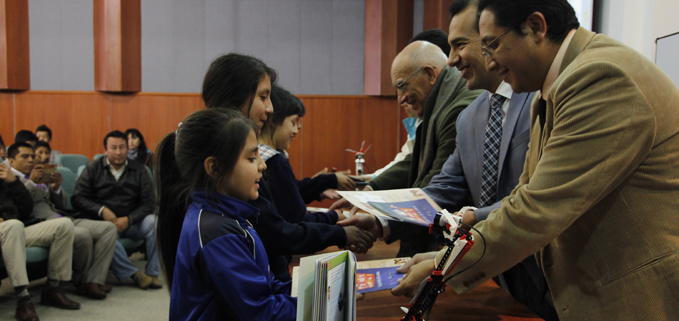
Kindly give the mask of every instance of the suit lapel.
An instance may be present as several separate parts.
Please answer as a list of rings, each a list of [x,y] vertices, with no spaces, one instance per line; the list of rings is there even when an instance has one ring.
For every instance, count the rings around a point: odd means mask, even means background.
[[[523,109],[526,108],[526,100],[529,94],[525,93],[513,93],[509,105],[503,129],[499,158],[498,175],[498,183],[499,183],[503,168],[504,163],[511,141],[514,136],[514,129]]]

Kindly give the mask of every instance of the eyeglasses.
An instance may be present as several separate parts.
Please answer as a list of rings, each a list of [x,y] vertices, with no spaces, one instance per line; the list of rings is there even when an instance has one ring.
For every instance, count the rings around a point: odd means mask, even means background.
[[[422,66],[422,67],[408,77],[403,81],[401,81],[394,85],[394,87],[400,90],[404,90],[404,89],[407,85],[409,80],[417,74],[423,70],[424,66]]]
[[[495,49],[497,49],[498,45],[496,45],[491,48],[490,46],[495,43],[502,37],[507,34],[514,29],[519,26],[522,22],[520,22],[511,27],[486,45],[482,46],[482,54],[484,57],[492,59],[494,54]]]

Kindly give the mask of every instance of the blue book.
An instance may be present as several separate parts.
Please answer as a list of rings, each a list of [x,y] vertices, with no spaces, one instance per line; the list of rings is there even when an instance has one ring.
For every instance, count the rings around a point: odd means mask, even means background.
[[[389,290],[397,286],[399,278],[403,278],[403,274],[396,272],[397,266],[393,267],[387,267],[363,269],[358,269],[356,272],[357,293],[366,293],[385,290]]]
[[[428,226],[431,222],[432,224],[437,211],[426,199],[418,199],[418,200],[395,202],[369,202],[370,205],[384,214],[396,220],[404,222],[424,226]]]

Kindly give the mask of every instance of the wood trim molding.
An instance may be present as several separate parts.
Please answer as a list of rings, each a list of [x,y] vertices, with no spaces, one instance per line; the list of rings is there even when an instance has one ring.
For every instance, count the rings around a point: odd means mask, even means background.
[[[29,39],[28,1],[22,0],[0,0],[0,89],[13,90],[30,90],[30,62]]]
[[[413,35],[413,14],[414,0],[365,0],[365,36],[364,59],[364,95],[370,95],[389,96],[397,94],[392,85],[390,76],[391,64],[396,55],[406,46]]]
[[[450,23],[449,8],[454,0],[425,0],[424,3],[424,9],[423,30],[434,29],[442,29],[447,35]]]
[[[95,66],[95,89],[99,91],[116,92],[141,92],[141,5],[140,0],[94,0],[94,40],[95,46],[94,50]]]

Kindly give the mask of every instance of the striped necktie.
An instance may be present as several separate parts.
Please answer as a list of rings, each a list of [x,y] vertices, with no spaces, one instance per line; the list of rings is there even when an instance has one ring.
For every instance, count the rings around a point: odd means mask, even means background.
[[[479,207],[486,207],[496,202],[497,194],[498,164],[502,133],[502,124],[503,112],[502,108],[505,98],[498,94],[491,95],[491,109],[489,121],[485,132],[484,145],[482,176],[482,181]]]

